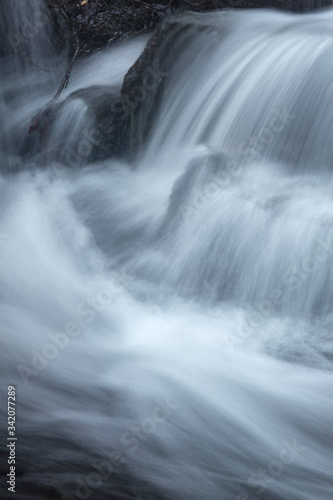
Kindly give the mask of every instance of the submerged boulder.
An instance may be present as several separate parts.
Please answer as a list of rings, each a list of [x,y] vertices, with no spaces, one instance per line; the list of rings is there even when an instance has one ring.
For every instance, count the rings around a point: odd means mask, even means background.
[[[54,161],[75,168],[90,162],[116,156],[120,157],[126,152],[128,143],[129,115],[125,109],[118,89],[111,87],[93,86],[88,88],[75,91],[63,101],[55,104],[38,115],[33,120],[29,133],[22,150],[23,155],[39,155],[41,163]]]

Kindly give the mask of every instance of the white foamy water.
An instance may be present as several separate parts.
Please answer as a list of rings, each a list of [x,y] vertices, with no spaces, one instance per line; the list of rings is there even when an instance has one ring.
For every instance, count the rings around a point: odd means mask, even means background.
[[[1,153],[2,173],[0,180],[0,257],[1,394],[5,403],[8,384],[17,387],[18,478],[16,498],[190,500],[327,500],[332,496],[332,421],[332,300],[333,206],[330,135],[332,82],[330,53],[333,12],[296,17],[267,11],[231,12],[204,15],[211,31],[199,37],[195,26],[203,17],[195,15],[192,46],[180,54],[166,84],[159,113],[143,156],[130,165],[124,160],[107,160],[72,170],[56,165],[22,164],[13,137],[13,123],[28,122],[29,114],[38,109],[39,89],[25,86],[25,76],[17,84],[13,101],[2,91],[2,106],[11,117],[0,124],[7,145]],[[78,63],[68,90],[118,83],[143,48],[143,39],[137,39]],[[89,119],[79,98],[63,108],[55,133],[58,149],[83,131],[80,127]],[[56,74],[50,74],[43,99],[47,102],[54,93]],[[21,172],[8,173],[15,160]],[[6,450],[1,471],[7,473]],[[3,498],[10,498],[4,484]],[[28,78],[37,78],[35,68]]]

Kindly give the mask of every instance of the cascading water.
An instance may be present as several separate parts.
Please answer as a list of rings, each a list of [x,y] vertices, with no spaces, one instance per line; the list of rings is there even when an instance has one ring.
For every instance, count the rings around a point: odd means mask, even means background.
[[[4,411],[8,384],[17,387],[17,498],[199,500],[329,500],[333,489],[332,376],[333,220],[332,135],[333,11],[299,17],[268,11],[224,11],[220,13],[187,16],[192,28],[167,80],[146,148],[133,163],[113,159],[72,169],[51,162],[23,161],[19,152],[31,117],[52,98],[64,65],[46,74],[32,63],[38,59],[38,49],[31,43],[29,67],[14,71],[6,55],[0,101],[5,114],[2,121],[0,250],[1,390]],[[145,39],[138,38],[78,63],[64,98],[77,89],[118,84],[143,49]],[[84,100],[77,98],[65,102],[51,132],[55,149],[78,143],[85,123],[91,124]],[[3,451],[2,473],[7,474],[7,451]],[[12,498],[4,481],[2,498]],[[13,30],[20,22],[17,16],[8,28]]]
[[[7,4],[2,0],[1,5],[0,31],[1,35],[1,55],[14,60],[15,67],[20,69],[35,66],[39,68],[53,52],[52,33],[52,26],[46,3],[42,0],[12,0]]]

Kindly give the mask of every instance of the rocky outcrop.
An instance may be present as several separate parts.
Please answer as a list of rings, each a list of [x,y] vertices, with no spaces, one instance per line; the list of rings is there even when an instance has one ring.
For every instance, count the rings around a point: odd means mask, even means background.
[[[111,2],[108,0],[89,0],[86,2],[83,0],[70,0],[66,5],[65,15],[61,9],[54,7],[54,3],[49,4],[52,13],[58,28],[58,32],[64,31],[67,22],[69,28],[73,27],[78,36],[80,44],[80,54],[89,53],[97,50],[113,42],[135,34],[142,33],[153,29],[160,23],[161,19],[157,12],[154,8],[150,8],[136,0],[115,0]],[[58,6],[62,1],[58,0]]]

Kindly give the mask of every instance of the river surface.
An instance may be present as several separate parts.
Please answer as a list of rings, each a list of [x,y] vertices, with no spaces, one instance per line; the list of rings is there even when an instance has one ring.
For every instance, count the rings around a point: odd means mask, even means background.
[[[316,14],[292,15],[270,11],[229,11],[191,16],[194,33],[166,80],[161,104],[145,147],[131,161],[107,159],[71,169],[58,162],[21,158],[21,146],[33,116],[54,96],[67,64],[62,53],[56,53],[41,0],[10,0],[0,24],[10,42],[1,58],[0,116],[0,287],[2,439],[6,441],[6,401],[8,385],[16,387],[17,436],[16,499],[169,500],[328,500],[332,498],[333,434],[333,335],[333,11]],[[147,43],[146,36],[125,41],[77,63],[61,100],[80,88],[118,85]],[[74,99],[65,106],[52,132],[56,148],[64,150],[79,138],[89,118],[84,100]],[[7,450],[3,448],[1,472],[8,474]],[[208,35],[194,28],[204,20],[210,26]],[[4,481],[2,498],[14,498]],[[28,23],[29,36],[22,36],[22,23]]]

